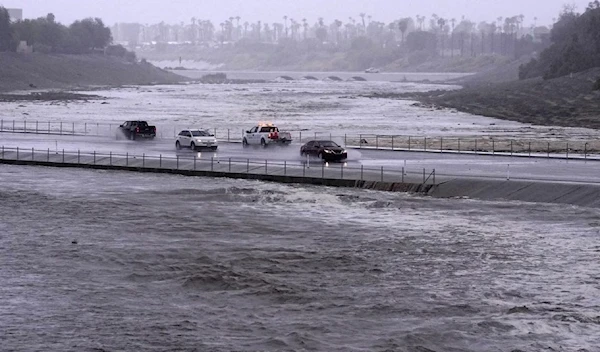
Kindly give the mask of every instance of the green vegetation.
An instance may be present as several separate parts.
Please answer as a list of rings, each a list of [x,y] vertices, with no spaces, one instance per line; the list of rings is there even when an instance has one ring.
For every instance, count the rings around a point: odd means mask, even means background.
[[[590,3],[586,11],[582,14],[576,14],[572,8],[566,7],[562,13],[559,20],[552,29],[551,34],[552,45],[541,53],[537,59],[533,59],[528,63],[520,67],[519,78],[524,79],[538,77],[549,79],[584,71],[591,68],[600,66],[600,1],[596,0]]]
[[[135,61],[135,53],[128,53],[123,46],[108,46],[113,41],[110,29],[104,25],[100,18],[87,18],[73,23],[68,27],[56,21],[53,14],[31,20],[27,19],[15,22],[11,22],[7,11],[4,7],[0,7],[0,52],[17,51],[19,43],[23,42],[32,47],[33,51],[44,53],[81,54],[93,52],[97,50],[103,50],[108,47],[108,54]]]

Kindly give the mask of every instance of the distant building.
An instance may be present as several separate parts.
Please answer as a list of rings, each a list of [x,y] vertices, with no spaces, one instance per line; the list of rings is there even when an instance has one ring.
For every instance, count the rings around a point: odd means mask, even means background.
[[[15,9],[7,8],[9,16],[11,21],[19,21],[23,19],[23,10],[21,9]]]

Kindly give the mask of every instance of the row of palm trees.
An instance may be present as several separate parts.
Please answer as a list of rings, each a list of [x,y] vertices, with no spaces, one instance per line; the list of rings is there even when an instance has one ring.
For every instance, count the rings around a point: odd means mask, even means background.
[[[241,21],[241,16],[232,16],[215,26],[211,21],[192,17],[189,23],[181,23],[173,25],[162,23],[150,25],[122,25],[118,24],[113,27],[113,38],[119,42],[141,43],[158,42],[185,43],[196,45],[228,45],[242,41],[247,41],[276,44],[285,41],[314,41],[340,47],[349,47],[354,39],[365,36],[381,46],[402,45],[410,32],[424,31],[435,34],[443,49],[444,42],[451,43],[454,37],[461,38],[477,36],[489,36],[492,42],[490,51],[494,52],[494,38],[512,37],[517,38],[529,35],[535,38],[550,31],[547,27],[537,26],[537,18],[533,17],[533,23],[529,28],[524,25],[525,16],[521,15],[498,17],[496,21],[476,23],[462,16],[461,20],[444,18],[435,14],[430,15],[428,27],[425,16],[418,15],[414,18],[404,17],[386,24],[375,20],[365,13],[360,13],[357,19],[350,16],[346,22],[336,19],[327,24],[321,16],[311,25],[306,18],[297,20],[286,15],[282,17],[282,22],[269,23]]]

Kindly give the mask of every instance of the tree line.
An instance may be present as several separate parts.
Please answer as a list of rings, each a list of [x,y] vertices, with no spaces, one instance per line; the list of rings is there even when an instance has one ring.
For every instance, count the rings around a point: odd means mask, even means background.
[[[551,34],[552,44],[537,57],[533,59],[528,63],[521,66],[519,72],[519,78],[524,79],[538,77],[549,79],[583,71],[595,67],[600,67],[600,1],[596,0],[589,4],[586,10],[583,14],[576,13],[574,8],[570,6],[565,7],[558,21],[552,29]]]
[[[92,52],[97,49],[105,49],[112,41],[111,29],[106,27],[100,18],[88,18],[76,21],[70,25],[66,26],[56,21],[53,14],[35,19],[28,19],[12,22],[6,8],[0,6],[0,51],[10,51],[15,52],[22,41],[33,47],[34,51],[48,53],[82,54]]]
[[[387,23],[378,21],[364,13],[360,13],[358,19],[351,17],[344,21],[337,19],[327,23],[323,18],[318,18],[316,22],[310,23],[305,18],[298,20],[288,16],[282,16],[283,22],[265,23],[261,21],[253,22],[241,22],[240,16],[230,17],[217,25],[208,20],[204,20],[193,17],[189,23],[167,24],[163,22],[151,25],[128,23],[117,24],[111,29],[116,41],[125,42],[132,47],[151,44],[160,48],[170,44],[187,44],[192,46],[209,47],[241,46],[246,48],[253,44],[283,45],[290,48],[292,43],[299,43],[298,47],[318,47],[333,52],[349,51],[361,45],[368,49],[388,51],[400,48],[410,52],[420,52],[421,56],[452,56],[470,57],[485,54],[495,54],[516,57],[542,49],[549,44],[549,27],[537,25],[537,18],[533,18],[533,24],[525,26],[523,15],[500,17],[491,22],[474,22],[464,17],[459,20],[452,18],[446,18],[433,14],[429,17],[417,15],[416,18],[406,17]]]

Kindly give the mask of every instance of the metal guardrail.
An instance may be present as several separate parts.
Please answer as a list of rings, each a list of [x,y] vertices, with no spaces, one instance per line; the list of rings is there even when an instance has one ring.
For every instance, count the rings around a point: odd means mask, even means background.
[[[294,143],[302,143],[315,139],[326,139],[333,140],[350,148],[407,151],[432,152],[445,153],[444,152],[519,156],[556,158],[600,160],[600,140],[581,141],[515,138],[511,139],[498,138],[493,136],[467,136],[461,137],[388,135],[368,134],[351,134],[337,135],[327,132],[291,131]],[[45,121],[34,121],[0,120],[0,132],[6,132],[71,135],[116,136],[119,124],[104,123]],[[233,142],[241,142],[244,130],[208,128],[220,141]],[[157,124],[157,138],[175,139],[180,130],[190,127]]]
[[[358,167],[349,166],[344,163],[309,162],[293,161],[277,161],[250,159],[226,158],[222,159],[213,157],[207,159],[192,157],[153,155],[145,155],[110,153],[72,151],[43,149],[8,147],[2,146],[0,150],[0,160],[8,160],[85,165],[121,166],[130,167],[193,171],[206,171],[233,174],[247,174],[285,176],[342,180],[368,181],[396,183],[409,183],[425,185],[435,185],[435,169],[409,170],[403,167],[399,169],[383,168],[366,168],[362,165]]]

